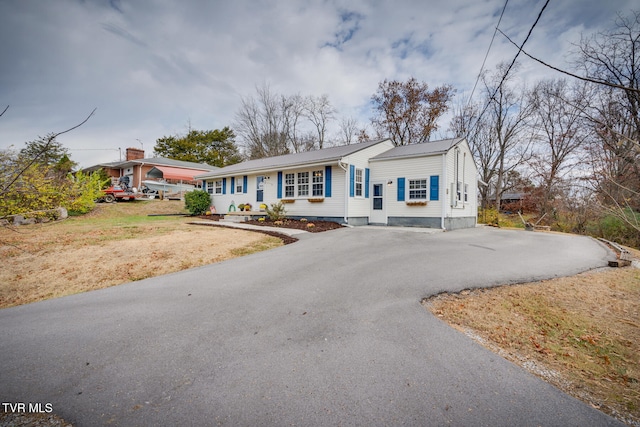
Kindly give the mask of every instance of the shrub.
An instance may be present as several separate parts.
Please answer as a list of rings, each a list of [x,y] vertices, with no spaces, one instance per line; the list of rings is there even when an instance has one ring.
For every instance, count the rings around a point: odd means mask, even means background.
[[[209,208],[211,204],[211,200],[208,192],[201,190],[195,190],[190,192],[185,193],[185,208],[193,215],[201,215],[205,213]]]
[[[284,219],[286,214],[285,208],[282,202],[272,203],[271,207],[267,207],[265,211],[267,215],[272,221],[276,221]]]

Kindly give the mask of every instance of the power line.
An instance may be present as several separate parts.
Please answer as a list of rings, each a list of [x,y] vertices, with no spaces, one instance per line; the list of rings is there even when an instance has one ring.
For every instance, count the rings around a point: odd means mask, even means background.
[[[472,99],[479,80],[481,76],[489,54],[491,48],[497,33],[500,24],[505,11],[509,0],[506,0],[497,24],[494,31],[492,38],[486,53],[484,59],[477,77],[470,95],[467,103],[467,107],[469,105]]]
[[[542,8],[539,13],[535,21],[532,25],[525,39],[519,47],[517,52],[511,63],[505,72],[500,82],[495,89],[493,93],[486,103],[476,122],[472,128],[476,127],[489,106],[491,102],[495,100],[495,96],[503,84],[507,77],[510,71],[516,62],[518,57],[522,51],[524,46],[530,37],[533,31],[540,19],[544,11],[551,0],[547,0]]]

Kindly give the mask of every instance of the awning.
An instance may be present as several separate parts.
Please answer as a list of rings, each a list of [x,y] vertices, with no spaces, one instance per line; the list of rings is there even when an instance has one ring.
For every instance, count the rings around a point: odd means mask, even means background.
[[[194,176],[202,174],[209,171],[205,170],[187,169],[177,167],[161,166],[154,166],[146,175],[147,178],[182,180],[185,181],[195,181]]]

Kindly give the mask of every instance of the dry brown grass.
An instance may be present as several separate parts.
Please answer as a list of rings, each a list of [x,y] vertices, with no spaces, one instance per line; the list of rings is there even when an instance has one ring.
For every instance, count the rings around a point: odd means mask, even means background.
[[[0,257],[2,261],[0,272],[0,308],[8,307],[81,292],[98,289],[212,263],[281,245],[280,239],[242,230],[217,227],[199,227],[185,224],[190,218],[173,216],[161,217],[148,217],[149,213],[183,213],[183,201],[138,201],[129,203],[102,204],[88,216],[70,218],[60,222],[0,229]]]
[[[435,314],[458,329],[470,335],[489,348],[524,367],[568,393],[629,424],[640,425],[640,270],[632,267],[622,268],[609,268],[585,273],[572,277],[561,278],[535,283],[465,291],[456,295],[443,294],[425,301],[424,305]]]

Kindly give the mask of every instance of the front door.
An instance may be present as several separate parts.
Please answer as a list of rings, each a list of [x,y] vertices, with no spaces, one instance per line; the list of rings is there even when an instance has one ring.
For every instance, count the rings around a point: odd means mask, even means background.
[[[256,180],[257,184],[256,193],[256,201],[261,204],[264,200],[264,176],[257,176]]]
[[[372,201],[370,217],[370,223],[375,224],[387,224],[387,220],[386,216],[384,198],[384,184],[374,182],[372,186]]]

